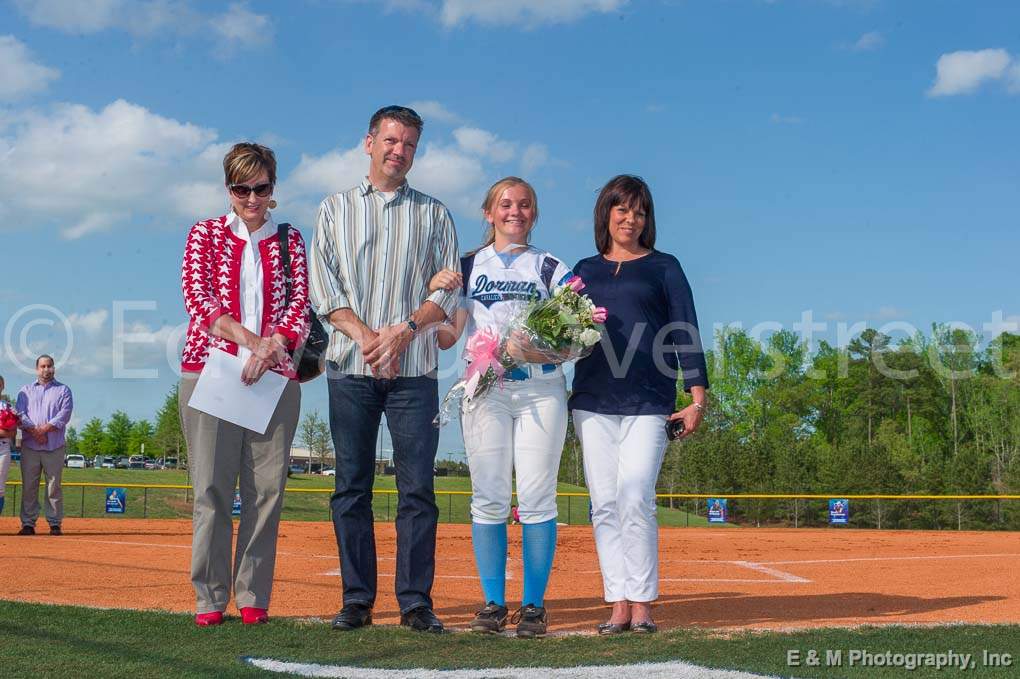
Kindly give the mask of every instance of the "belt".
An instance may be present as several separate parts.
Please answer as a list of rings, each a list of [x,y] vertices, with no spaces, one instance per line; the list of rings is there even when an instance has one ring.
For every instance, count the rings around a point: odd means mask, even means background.
[[[549,373],[555,372],[558,366],[555,364],[526,364],[513,368],[505,373],[504,378],[511,381],[521,381]]]

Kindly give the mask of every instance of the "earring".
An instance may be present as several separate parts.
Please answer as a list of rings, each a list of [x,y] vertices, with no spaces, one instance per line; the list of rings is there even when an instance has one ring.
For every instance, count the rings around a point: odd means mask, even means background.
[[[271,199],[268,205],[269,209],[275,209],[277,206],[277,201]]]

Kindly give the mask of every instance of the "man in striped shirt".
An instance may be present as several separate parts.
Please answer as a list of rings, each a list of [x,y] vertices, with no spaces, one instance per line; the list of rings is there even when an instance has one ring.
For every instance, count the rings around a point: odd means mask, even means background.
[[[412,165],[423,122],[412,109],[387,105],[372,116],[364,144],[371,161],[367,178],[358,186],[325,198],[320,207],[310,257],[310,294],[316,313],[334,328],[327,353],[330,422],[336,457],[335,492],[330,503],[340,555],[344,605],[333,621],[333,629],[350,630],[369,624],[376,594],[377,570],[372,508],[375,448],[381,416],[384,412],[392,440],[398,493],[395,589],[401,612],[401,623],[419,631],[443,632],[442,623],[434,616],[431,592],[434,577],[437,510],[433,486],[433,468],[438,445],[438,429],[431,424],[438,411],[436,326],[453,313],[458,297],[443,290],[428,294],[428,282],[441,268],[460,270],[457,240],[452,218],[443,203],[409,187],[405,178]]]

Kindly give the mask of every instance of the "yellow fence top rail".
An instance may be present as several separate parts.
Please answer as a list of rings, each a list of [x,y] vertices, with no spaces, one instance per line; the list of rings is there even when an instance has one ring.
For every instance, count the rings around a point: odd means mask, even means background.
[[[806,499],[829,500],[827,499],[890,500],[1020,500],[1020,495],[994,495],[984,494],[962,495],[882,494],[850,494],[842,493],[820,494],[775,494],[753,493],[722,493],[682,493],[656,494],[657,499],[709,499],[713,498],[738,499],[768,499],[773,500]],[[84,482],[66,482],[61,485],[67,487],[100,488],[117,487],[121,488],[190,490],[193,486],[176,484],[88,483]],[[286,492],[299,493],[331,493],[335,491],[331,488],[286,488]],[[470,496],[472,491],[444,490],[436,490],[435,495],[452,496]],[[558,492],[557,497],[589,497],[589,493],[577,492]],[[395,495],[399,491],[395,489],[375,489],[373,493]],[[11,479],[6,485],[21,486],[23,482]],[[40,481],[40,486],[44,486],[44,481]]]

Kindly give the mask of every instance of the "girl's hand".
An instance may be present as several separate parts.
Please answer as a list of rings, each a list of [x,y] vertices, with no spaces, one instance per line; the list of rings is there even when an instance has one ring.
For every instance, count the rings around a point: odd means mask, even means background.
[[[442,289],[449,291],[455,290],[463,286],[463,277],[461,273],[455,272],[449,269],[443,269],[433,276],[428,285],[428,289],[430,293]]]

